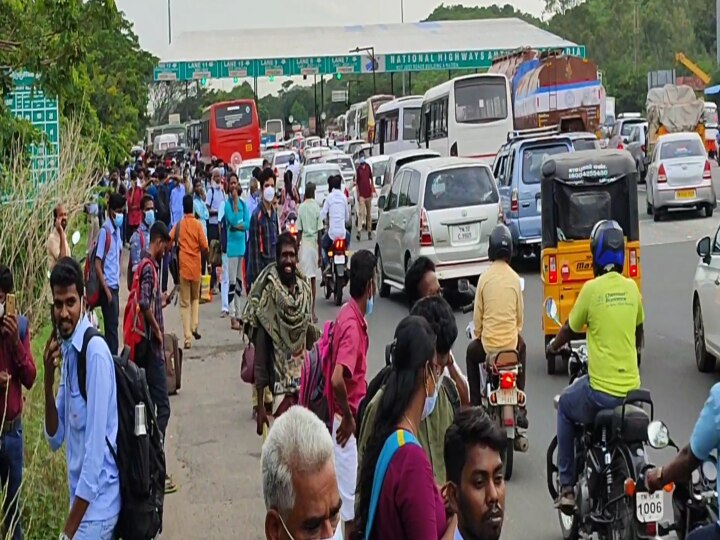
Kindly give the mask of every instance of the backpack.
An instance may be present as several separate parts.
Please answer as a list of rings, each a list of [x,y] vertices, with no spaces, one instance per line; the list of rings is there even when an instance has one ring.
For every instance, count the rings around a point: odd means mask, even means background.
[[[332,358],[332,340],[334,323],[328,320],[324,326],[323,333],[320,339],[314,343],[313,347],[306,355],[301,371],[301,376],[299,404],[311,411],[323,421],[331,432],[334,416],[334,404],[331,381],[333,369]]]
[[[153,540],[162,531],[165,475],[166,471],[162,435],[157,422],[154,406],[150,397],[144,370],[129,360],[126,348],[121,357],[113,356],[115,372],[118,412],[117,452],[106,438],[106,442],[118,468],[122,504],[115,532],[118,537],[135,540]],[[81,396],[87,401],[86,379],[87,375],[87,348],[90,340],[96,337],[105,338],[92,326],[85,331],[82,348],[78,360],[77,374]],[[142,403],[145,409],[147,435],[134,435],[136,410]]]
[[[156,204],[157,205],[156,212],[158,221],[161,221],[167,225],[169,225],[171,221],[170,204],[170,190],[167,184],[158,186],[158,192]]]
[[[132,277],[132,284],[127,302],[125,308],[123,318],[123,343],[129,350],[129,358],[134,362],[138,363],[136,349],[144,339],[152,339],[153,337],[147,324],[139,304],[140,290],[140,282],[143,268],[149,264],[153,271],[153,293],[157,286],[158,280],[157,272],[151,260],[143,257]]]
[[[130,256],[128,260],[127,277],[127,283],[128,291],[132,291],[133,279],[132,261]],[[142,259],[144,253],[146,249],[145,240],[145,235],[139,229],[135,232],[138,234],[140,241],[140,256]]]
[[[99,238],[98,234],[98,238],[95,242],[88,256],[85,261],[84,275],[85,287],[85,294],[87,305],[91,310],[101,305],[101,295],[105,293],[101,289],[96,267],[95,262],[97,255],[97,251]],[[103,226],[101,230],[105,231],[104,253],[103,258],[106,257],[111,245],[112,237],[112,231],[107,227]]]

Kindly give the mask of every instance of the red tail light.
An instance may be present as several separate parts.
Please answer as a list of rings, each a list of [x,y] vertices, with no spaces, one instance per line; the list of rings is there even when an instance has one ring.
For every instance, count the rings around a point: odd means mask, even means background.
[[[345,239],[338,239],[334,241],[334,251],[337,252],[341,252],[345,251]]]
[[[658,170],[658,175],[657,182],[660,183],[666,183],[667,181],[667,177],[666,172],[664,166],[664,164],[661,164]]]
[[[617,149],[619,150],[623,150],[624,148],[624,146],[622,142],[618,142],[618,144]]]
[[[518,212],[519,210],[519,202],[518,191],[517,189],[513,189],[511,196],[511,201],[510,208],[511,212]]]
[[[629,249],[629,263],[628,268],[630,277],[634,278],[638,276],[638,266],[637,253],[635,249]]]
[[[515,373],[511,372],[505,372],[500,375],[499,385],[502,390],[508,390],[514,388],[516,384],[516,377]]]
[[[646,524],[646,532],[649,537],[655,537],[657,534],[657,523],[655,522],[651,522]]]
[[[711,166],[710,162],[706,160],[703,175],[703,180],[710,180],[712,179]]]
[[[420,215],[420,245],[425,247],[433,245],[433,241],[426,212],[423,208]]]
[[[551,284],[555,284],[558,282],[557,265],[556,256],[550,254],[549,259],[549,265],[548,263],[549,271],[549,281]]]
[[[278,173],[278,169],[276,166],[274,169],[274,173],[277,177]]]
[[[641,151],[644,153],[646,153],[646,145],[641,145]]]
[[[561,268],[561,276],[564,281],[569,279],[570,275],[570,270],[568,265],[564,264]]]

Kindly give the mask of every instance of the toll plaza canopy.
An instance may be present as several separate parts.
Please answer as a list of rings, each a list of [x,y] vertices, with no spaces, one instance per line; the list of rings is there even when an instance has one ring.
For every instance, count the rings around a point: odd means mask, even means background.
[[[263,29],[246,29],[182,33],[171,46],[167,55],[154,71],[154,81],[186,81],[190,80],[255,77],[351,74],[466,69],[487,69],[495,56],[523,47],[541,49],[564,49],[567,54],[584,57],[586,48],[516,18],[348,26]],[[357,53],[349,53],[357,48],[362,49]]]

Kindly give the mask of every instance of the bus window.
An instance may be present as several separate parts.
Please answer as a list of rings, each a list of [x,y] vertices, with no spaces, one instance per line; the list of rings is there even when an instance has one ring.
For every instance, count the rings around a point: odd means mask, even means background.
[[[500,78],[488,78],[484,80],[474,79],[456,81],[455,86],[455,113],[456,121],[460,123],[482,123],[505,119],[508,114],[508,106],[506,96],[506,82]]]
[[[402,140],[417,140],[418,136],[418,131],[420,123],[420,108],[405,108],[403,111],[403,131]]]
[[[215,111],[215,121],[217,129],[228,130],[235,129],[247,126],[252,123],[252,108],[248,105],[230,105],[232,106],[217,107]]]

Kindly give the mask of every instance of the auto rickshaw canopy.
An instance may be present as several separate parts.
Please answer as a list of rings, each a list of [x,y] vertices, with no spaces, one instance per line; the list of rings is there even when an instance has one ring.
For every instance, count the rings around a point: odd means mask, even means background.
[[[623,150],[589,150],[552,155],[543,163],[541,184],[542,224],[542,247],[556,247],[559,241],[588,240],[595,224],[600,220],[613,219],[622,227],[628,241],[639,240],[639,225],[637,191],[637,170],[636,165],[629,153]]]

